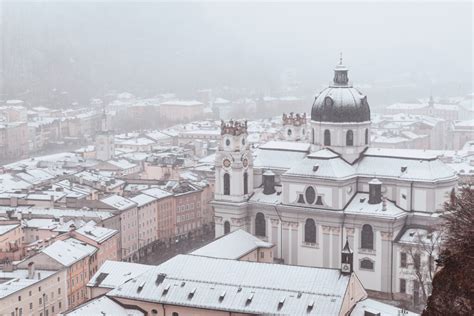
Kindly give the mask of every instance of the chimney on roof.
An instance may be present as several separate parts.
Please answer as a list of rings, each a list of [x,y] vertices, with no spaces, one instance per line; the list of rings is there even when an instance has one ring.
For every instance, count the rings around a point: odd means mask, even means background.
[[[30,262],[28,265],[28,279],[33,279],[35,274],[35,266],[34,262]]]
[[[382,198],[381,189],[382,184],[378,179],[374,178],[369,183],[369,199],[368,203],[371,204],[378,204],[382,202]]]
[[[265,195],[269,195],[275,193],[275,175],[272,171],[268,170],[263,173],[263,180],[264,188],[263,192]]]

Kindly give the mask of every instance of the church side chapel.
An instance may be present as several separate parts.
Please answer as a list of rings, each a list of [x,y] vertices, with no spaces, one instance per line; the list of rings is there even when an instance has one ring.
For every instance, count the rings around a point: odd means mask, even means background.
[[[275,244],[274,256],[280,263],[342,269],[355,272],[366,289],[381,296],[398,295],[418,295],[420,286],[430,287],[428,283],[421,285],[409,269],[414,266],[401,244],[413,230],[426,232],[441,222],[440,216],[443,206],[457,186],[457,177],[454,171],[438,159],[437,154],[427,151],[371,148],[370,143],[371,118],[368,98],[349,81],[348,70],[341,60],[335,67],[332,84],[317,94],[312,105],[310,121],[305,114],[283,114],[282,141],[271,141],[251,150],[247,143],[247,122],[232,120],[221,124],[221,140],[215,160],[215,199],[212,203],[215,211],[215,230],[218,237],[238,229],[243,229],[265,241]],[[420,252],[420,265],[428,265],[432,260]],[[410,264],[400,266],[402,259]]]

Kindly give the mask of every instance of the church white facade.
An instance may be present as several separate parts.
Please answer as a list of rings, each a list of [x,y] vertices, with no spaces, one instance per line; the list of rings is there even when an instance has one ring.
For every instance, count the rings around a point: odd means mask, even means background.
[[[351,85],[348,79],[348,69],[341,63],[336,66],[333,83],[316,97],[311,110],[311,120],[308,125],[305,116],[283,116],[285,141],[272,141],[251,152],[246,142],[246,122],[235,121],[223,122],[221,130],[222,138],[216,157],[216,175],[214,208],[216,237],[237,229],[242,229],[276,245],[274,256],[286,264],[291,264],[333,268],[341,268],[341,252],[347,239],[353,251],[353,268],[366,289],[386,293],[396,293],[400,291],[397,273],[398,262],[395,248],[397,237],[411,227],[429,226],[439,222],[439,213],[457,185],[457,175],[433,154],[424,151],[370,148],[370,109],[365,95]]]

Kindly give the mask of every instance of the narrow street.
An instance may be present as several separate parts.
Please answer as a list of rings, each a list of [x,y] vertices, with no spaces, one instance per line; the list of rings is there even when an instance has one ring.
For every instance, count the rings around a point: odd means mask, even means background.
[[[160,264],[175,256],[179,254],[186,254],[211,242],[214,238],[214,231],[211,231],[205,235],[199,236],[193,238],[179,241],[169,246],[164,245],[159,247],[141,258],[140,257],[139,263],[145,264],[156,265]]]

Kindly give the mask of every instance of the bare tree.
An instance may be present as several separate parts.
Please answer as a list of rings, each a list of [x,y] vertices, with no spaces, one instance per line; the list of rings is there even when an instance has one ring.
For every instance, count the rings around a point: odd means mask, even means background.
[[[436,227],[428,227],[424,229],[422,228],[414,230],[412,242],[404,243],[401,248],[407,255],[411,261],[413,275],[414,275],[421,289],[422,295],[422,302],[418,302],[425,304],[430,291],[433,278],[437,268],[434,263],[434,261],[440,250],[442,235],[441,230]]]
[[[439,257],[436,261],[441,268],[435,275],[433,279],[433,290],[426,307],[423,312],[423,316],[434,315],[474,315],[474,189],[470,186],[465,186],[457,196],[453,197],[446,207],[447,214],[445,218],[444,226],[446,230],[446,235],[443,241],[443,249]]]

